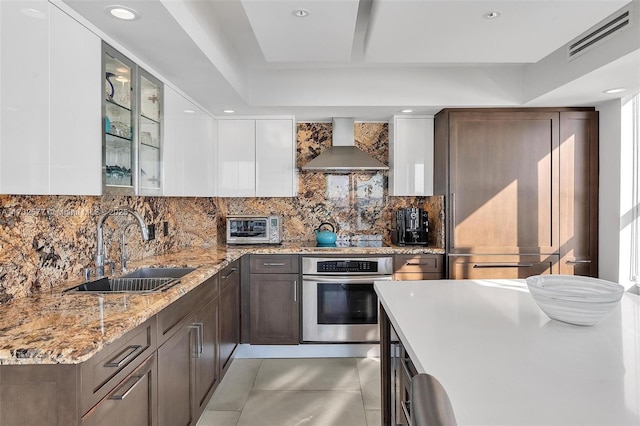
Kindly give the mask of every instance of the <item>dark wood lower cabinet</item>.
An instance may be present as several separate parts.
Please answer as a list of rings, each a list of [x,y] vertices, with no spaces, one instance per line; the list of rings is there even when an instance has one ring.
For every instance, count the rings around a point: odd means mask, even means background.
[[[250,287],[250,344],[298,344],[300,340],[299,311],[299,274],[251,274]]]
[[[444,260],[445,256],[441,254],[403,254],[394,256],[394,280],[400,281],[407,280],[436,280],[444,278]]]
[[[221,290],[219,298],[219,351],[220,357],[219,362],[222,375],[225,373],[229,367],[233,358],[233,355],[240,341],[240,285],[239,262],[235,262],[220,273],[220,286]]]
[[[159,425],[178,426],[194,424],[200,416],[219,381],[218,358],[218,301],[217,297],[208,301],[182,323],[179,330],[174,333],[158,350],[158,413]]]
[[[77,396],[78,365],[5,365],[0,367],[0,425],[38,426],[43,425],[54,426],[78,425]]]
[[[196,347],[194,348],[195,368],[195,375],[194,379],[196,411],[196,421],[204,410],[208,401],[219,382],[220,377],[219,370],[218,353],[219,349],[218,342],[218,314],[219,310],[218,299],[214,299],[201,308],[196,314],[195,319],[195,329],[191,329],[196,333],[200,332],[200,336],[196,335]]]
[[[188,425],[194,420],[193,407],[193,392],[191,387],[194,367],[193,348],[195,339],[190,322],[184,324],[177,332],[158,349],[158,417],[160,425],[168,425],[184,426]]]
[[[122,425],[151,426],[156,424],[155,416],[157,403],[156,384],[157,371],[156,364],[156,354],[150,357],[136,370],[126,378],[106,397],[95,406],[82,418],[81,426],[107,426]]]

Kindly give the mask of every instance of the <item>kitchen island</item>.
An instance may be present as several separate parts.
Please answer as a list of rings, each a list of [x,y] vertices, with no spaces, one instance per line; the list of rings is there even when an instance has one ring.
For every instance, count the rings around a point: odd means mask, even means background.
[[[536,305],[523,280],[442,280],[435,281],[376,282],[375,288],[386,317],[381,319],[383,345],[388,345],[390,326],[394,329],[418,373],[428,373],[440,381],[447,393],[459,425],[636,425],[640,424],[640,297],[626,292],[620,304],[603,322],[593,327],[574,326],[549,319]],[[383,358],[383,425],[390,423],[390,363]],[[389,350],[381,349],[382,356],[389,356]]]

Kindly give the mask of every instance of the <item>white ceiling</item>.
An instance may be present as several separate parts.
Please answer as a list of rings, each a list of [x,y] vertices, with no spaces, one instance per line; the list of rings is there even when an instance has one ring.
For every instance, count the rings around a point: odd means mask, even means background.
[[[626,4],[629,0],[509,0],[505,1],[461,0],[80,0],[57,0],[61,7],[76,12],[109,37],[110,41],[124,48],[215,115],[230,107],[238,114],[295,114],[299,121],[327,120],[333,116],[352,116],[362,120],[384,120],[408,107],[416,113],[431,114],[444,107],[473,106],[566,106],[593,105],[613,97],[602,93],[605,88],[625,86],[630,94],[640,90],[640,21],[618,38],[568,64],[562,52],[568,42]],[[104,7],[117,3],[139,10],[141,19],[131,22],[118,21],[105,14]],[[500,18],[489,20],[482,15],[495,10],[502,12]],[[292,11],[305,8],[310,14],[304,18],[295,17]],[[640,16],[640,0],[633,0],[634,18]]]

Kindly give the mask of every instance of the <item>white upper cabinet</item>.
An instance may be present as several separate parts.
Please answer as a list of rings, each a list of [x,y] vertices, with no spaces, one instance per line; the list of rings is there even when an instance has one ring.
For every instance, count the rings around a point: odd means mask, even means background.
[[[255,172],[256,160],[255,156],[256,150],[255,146],[256,138],[255,133],[256,125],[254,119],[225,119],[218,121],[218,149],[217,164],[218,186],[218,195],[222,197],[236,197],[255,196]]]
[[[217,159],[218,197],[291,197],[296,195],[295,152],[295,137],[293,116],[285,118],[252,118],[222,119],[218,120],[218,154]]]
[[[293,119],[266,119],[256,121],[256,196],[263,197],[291,197],[296,195],[297,187],[297,178],[295,166],[295,138]]]
[[[164,167],[164,188],[163,195],[168,196],[195,196],[208,197],[216,195],[215,186],[215,158],[216,124],[215,119],[204,112],[190,101],[169,86],[165,86],[164,141],[163,163]]]
[[[102,161],[101,138],[101,101],[98,88],[102,87],[103,81],[101,77],[101,40],[83,26],[55,7],[51,5],[50,76],[50,127],[50,193],[62,195],[100,195],[102,189],[101,166]]]
[[[395,116],[390,124],[390,147],[389,196],[426,196],[433,195],[434,130],[434,117],[419,116],[409,117],[399,117]]]
[[[12,194],[47,194],[49,190],[49,152],[48,148],[49,114],[49,11],[47,1],[36,1],[12,2],[0,1],[0,145],[0,192]],[[29,14],[22,12],[25,8],[29,10]]]
[[[100,84],[100,40],[92,33],[45,0],[0,2],[0,194],[64,194],[95,195],[101,193],[100,97],[97,88]]]

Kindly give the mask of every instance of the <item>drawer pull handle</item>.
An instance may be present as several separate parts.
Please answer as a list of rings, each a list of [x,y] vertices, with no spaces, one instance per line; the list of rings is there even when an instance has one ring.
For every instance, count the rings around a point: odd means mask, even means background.
[[[567,264],[571,265],[572,264],[587,264],[591,263],[591,260],[567,260],[566,263]]]
[[[268,266],[266,267],[275,266],[283,266],[286,264],[282,263],[263,263],[263,266]]]
[[[130,345],[117,355],[117,356],[103,365],[106,367],[115,367],[119,368],[127,363],[133,358],[136,353],[142,346],[140,345]]]
[[[114,400],[124,400],[133,390],[136,386],[146,375],[134,375],[117,390],[118,391],[125,388],[127,389],[123,392],[125,393],[120,394],[116,392],[107,399]],[[125,386],[133,381],[129,387]]]
[[[223,275],[222,278],[222,279],[226,279],[232,275],[236,272],[237,272],[237,268],[233,267],[227,275]]]
[[[424,265],[428,266],[432,266],[432,262],[413,262],[407,261],[406,264],[408,266],[420,266]]]
[[[197,347],[196,352],[194,358],[199,358],[203,355],[204,337],[204,323],[194,323],[189,326],[190,329],[197,329],[196,339],[196,343]]]
[[[484,264],[474,264],[473,268],[475,269],[480,268],[525,268],[532,267],[535,265],[528,263],[486,263]]]

